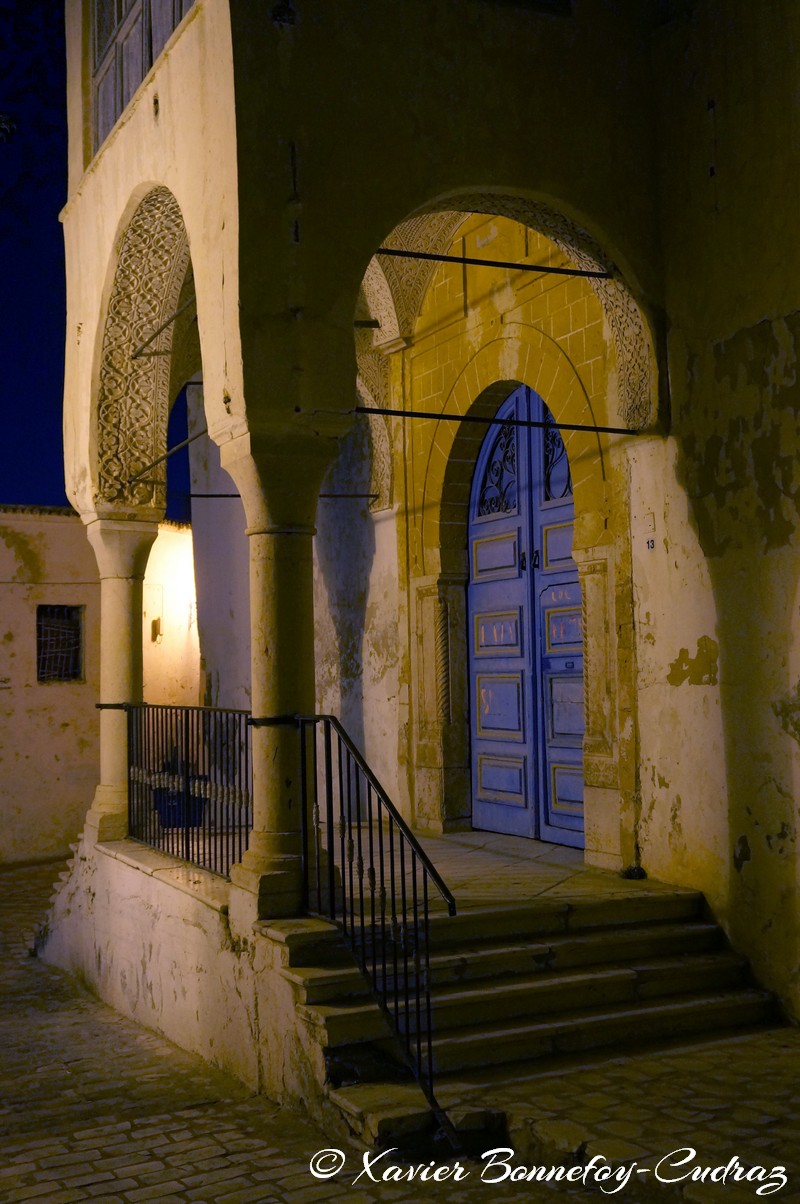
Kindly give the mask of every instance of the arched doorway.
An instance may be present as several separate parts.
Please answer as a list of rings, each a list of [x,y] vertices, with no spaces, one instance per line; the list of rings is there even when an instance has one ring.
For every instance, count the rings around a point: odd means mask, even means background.
[[[583,847],[583,791],[582,746],[584,727],[582,601],[577,567],[572,556],[574,517],[572,479],[566,449],[558,428],[541,396],[522,385],[504,401],[480,448],[472,483],[469,513],[468,637],[471,716],[472,815],[474,827]]]

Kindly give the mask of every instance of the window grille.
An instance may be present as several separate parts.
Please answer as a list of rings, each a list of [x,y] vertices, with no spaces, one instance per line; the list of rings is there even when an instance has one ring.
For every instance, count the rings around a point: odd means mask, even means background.
[[[94,150],[98,149],[110,132],[174,30],[192,6],[194,0],[92,0],[93,109]]]
[[[37,607],[36,624],[37,646],[37,681],[42,682],[83,680],[83,606],[41,605]]]

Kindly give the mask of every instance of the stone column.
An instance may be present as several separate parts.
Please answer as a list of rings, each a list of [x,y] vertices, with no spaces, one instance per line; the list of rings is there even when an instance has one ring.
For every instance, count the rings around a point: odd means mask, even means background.
[[[142,584],[149,552],[158,532],[157,523],[94,517],[87,525],[87,535],[95,553],[100,575],[101,597],[100,644],[100,701],[107,704],[137,702],[142,700]],[[126,837],[128,828],[127,736],[127,714],[119,709],[102,709],[100,716],[100,781],[86,819],[85,827],[87,838],[96,841],[118,840]]]
[[[299,446],[294,441],[244,436],[221,446],[221,462],[239,487],[247,516],[250,559],[251,664],[252,718],[267,721],[252,728],[253,800],[254,817],[247,854],[231,870],[231,923],[241,932],[256,919],[298,914],[302,900],[301,797],[299,732],[293,717],[315,712],[315,684],[312,556],[313,523],[319,486],[334,445],[315,447],[312,439]]]

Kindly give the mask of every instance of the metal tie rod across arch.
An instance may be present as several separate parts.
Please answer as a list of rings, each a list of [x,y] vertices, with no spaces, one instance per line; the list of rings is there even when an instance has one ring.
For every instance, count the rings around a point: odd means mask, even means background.
[[[496,416],[465,415],[376,407],[356,406],[353,413],[369,415],[382,415],[408,419],[423,419],[427,420],[472,423],[487,425],[513,426],[527,428],[544,428],[553,424],[541,420],[510,418],[500,418]],[[559,422],[553,420],[560,430],[627,435],[635,436],[641,432],[637,429],[577,423]]]
[[[379,247],[375,254],[384,256],[436,262],[448,262],[471,266],[480,266],[576,277],[599,279],[612,279],[613,273],[606,271],[523,263],[512,261],[501,261],[472,257],[448,255],[436,253],[384,247]],[[146,350],[156,338],[197,300],[193,294],[171,315],[158,326],[131,354],[131,358],[169,356],[170,352],[155,351],[150,353]]]
[[[144,357],[150,358],[167,357],[172,353],[165,351],[156,351],[150,352],[146,350],[154,340],[197,300],[194,293],[169,317],[160,324],[131,354],[131,360]]]
[[[543,428],[551,424],[542,420],[507,418],[500,418],[496,416],[462,415],[381,407],[357,406],[350,412],[365,415],[379,415],[410,419],[417,419],[506,426],[510,425],[525,428]],[[207,433],[206,427],[169,449],[165,453],[147,465],[125,483],[126,487],[136,483],[159,484],[156,480],[147,480],[146,475],[152,468],[165,461],[175,453]],[[641,433],[638,429],[588,424],[557,422],[559,430],[577,431],[635,436]],[[337,494],[327,493],[318,495],[323,498],[347,498],[364,497],[375,498],[375,494]],[[233,497],[239,494],[194,494],[198,497]],[[321,414],[330,411],[316,411]]]
[[[613,273],[598,269],[594,270],[494,260],[472,257],[450,255],[385,247],[379,247],[375,255],[383,256],[467,265],[509,269],[523,271],[596,279],[613,279]]]
[[[136,483],[153,484],[160,484],[164,483],[145,476],[152,468],[165,461],[177,452],[209,432],[206,426],[193,435],[170,448],[161,456],[146,466],[126,482],[126,486]],[[358,498],[374,500],[380,495],[373,493],[320,493],[319,497],[325,499],[353,499]],[[198,498],[240,498],[240,493],[191,493],[187,496]]]

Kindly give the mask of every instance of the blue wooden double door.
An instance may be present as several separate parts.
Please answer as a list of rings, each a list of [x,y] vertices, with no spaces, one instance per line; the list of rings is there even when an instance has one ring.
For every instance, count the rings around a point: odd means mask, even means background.
[[[571,469],[561,434],[541,397],[526,387],[519,387],[502,405],[484,440],[474,474],[470,500],[468,614],[469,672],[470,676],[473,827],[583,847],[583,796],[582,741],[584,728],[581,588],[572,554],[574,515]],[[531,420],[545,424],[539,427],[518,425]]]

